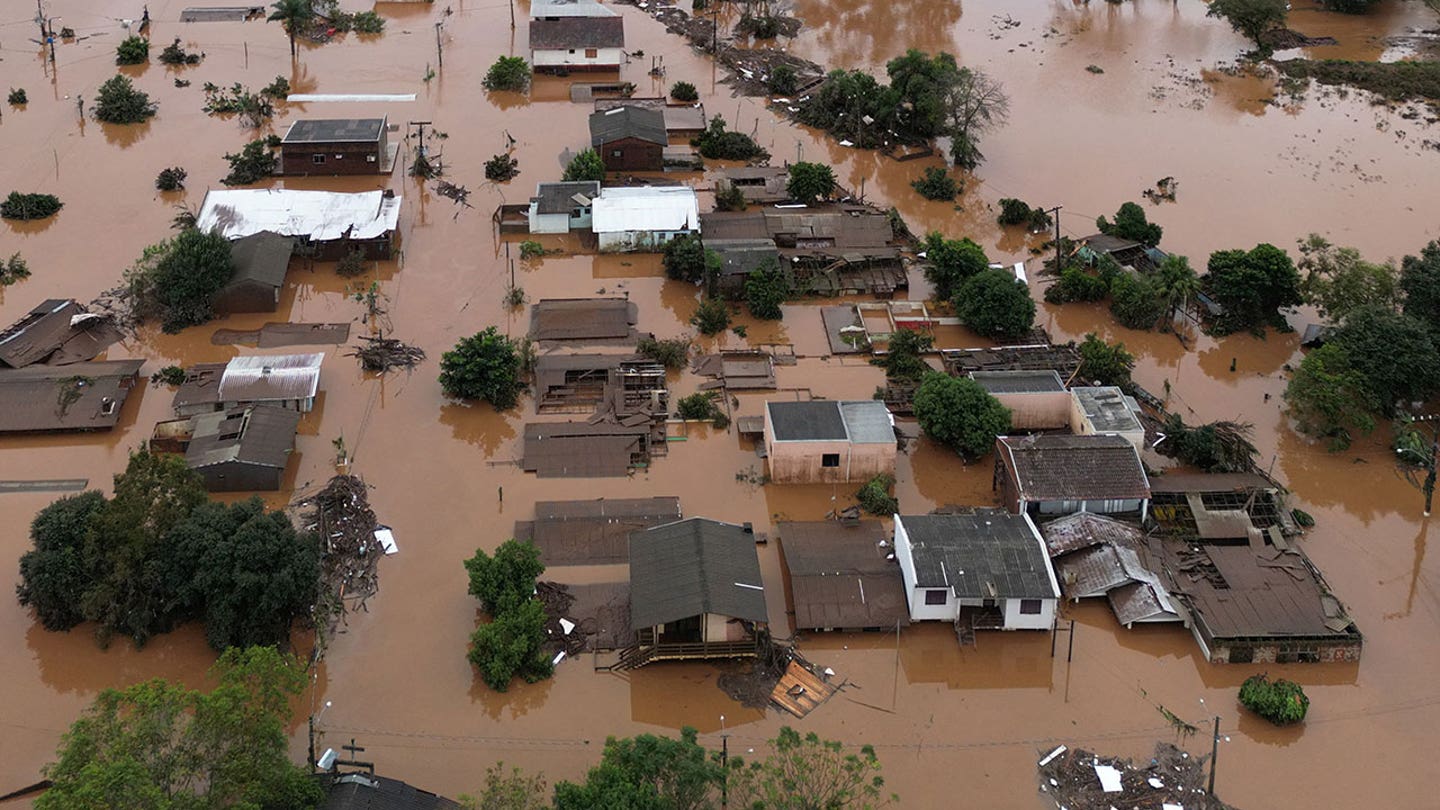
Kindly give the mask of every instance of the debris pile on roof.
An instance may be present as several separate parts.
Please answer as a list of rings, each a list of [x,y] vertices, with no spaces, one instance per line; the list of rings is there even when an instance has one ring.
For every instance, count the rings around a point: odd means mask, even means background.
[[[1137,810],[1235,810],[1206,792],[1207,774],[1205,767],[1207,756],[1193,756],[1171,744],[1157,743],[1154,755],[1148,764],[1138,765],[1131,760],[1102,756],[1078,749],[1071,750],[1062,745],[1039,762],[1040,792],[1049,795],[1056,807],[1068,810],[1111,810],[1122,807]]]
[[[13,324],[0,330],[0,367],[20,368],[41,363],[53,366],[72,364],[91,360],[122,337],[111,314],[91,311],[72,299],[47,299]]]
[[[322,591],[312,616],[323,636],[331,636],[350,610],[366,610],[367,599],[378,591],[377,565],[384,552],[375,536],[378,521],[368,504],[367,485],[354,475],[337,475],[315,496],[294,505],[304,510],[300,524],[305,530],[317,532],[320,538]]]

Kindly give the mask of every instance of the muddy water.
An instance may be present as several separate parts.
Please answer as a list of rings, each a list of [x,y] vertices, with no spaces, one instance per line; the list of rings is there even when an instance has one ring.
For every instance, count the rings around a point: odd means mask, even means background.
[[[625,480],[539,481],[514,467],[530,403],[507,415],[445,402],[434,381],[435,359],[459,337],[491,324],[523,335],[529,312],[502,307],[510,269],[487,216],[498,203],[522,201],[586,142],[586,108],[568,103],[563,81],[541,80],[531,98],[483,93],[478,82],[497,54],[525,52],[524,0],[513,32],[505,5],[451,0],[439,71],[433,32],[444,5],[380,3],[389,33],[303,50],[292,66],[283,33],[262,23],[176,24],[182,0],[150,2],[156,44],[177,35],[208,56],[200,67],[126,69],[161,104],[159,117],[141,128],[107,128],[77,116],[74,99],[105,80],[119,31],[113,2],[57,0],[52,11],[89,40],[61,45],[54,70],[23,39],[33,27],[0,19],[0,86],[25,86],[32,103],[0,118],[0,188],[56,192],[67,207],[48,223],[0,226],[0,254],[22,251],[35,277],[2,293],[0,319],[8,323],[47,296],[89,298],[112,284],[143,246],[164,237],[176,204],[195,207],[225,171],[219,156],[255,136],[200,111],[202,82],[264,84],[280,73],[302,92],[417,92],[415,104],[283,104],[273,130],[300,116],[389,115],[392,122],[434,121],[452,181],[470,186],[474,209],[461,209],[405,177],[274,181],[275,186],[344,190],[390,187],[403,195],[403,258],[373,267],[387,312],[379,325],[432,354],[416,374],[371,379],[328,347],[321,406],[303,422],[291,490],[268,498],[277,505],[332,475],[330,441],[343,434],[383,521],[395,527],[402,551],[383,562],[382,591],[336,640],[306,704],[334,703],[320,720],[328,746],[356,736],[384,772],[451,794],[474,788],[484,767],[500,759],[572,779],[594,760],[605,736],[697,726],[714,745],[723,724],[741,754],[775,732],[783,719],[739,708],[714,687],[717,669],[704,665],[652,666],[623,678],[594,674],[585,659],[561,665],[554,680],[496,695],[477,683],[463,653],[478,616],[459,562],[504,540],[536,499],[679,494],[686,513],[754,523],[765,532],[779,519],[815,519],[849,499],[844,489],[747,484],[761,462],[735,434],[689,428],[651,468]],[[1284,365],[1298,360],[1296,336],[1208,338],[1135,333],[1115,327],[1100,308],[1041,306],[1041,321],[1062,340],[1096,330],[1140,355],[1137,380],[1195,419],[1238,418],[1254,423],[1260,452],[1320,523],[1305,544],[1368,635],[1360,666],[1269,668],[1308,686],[1313,716],[1303,729],[1276,732],[1240,715],[1233,691],[1252,668],[1208,666],[1189,639],[1173,629],[1120,630],[1103,604],[1078,608],[1073,662],[1051,658],[1048,636],[983,636],[977,649],[960,649],[943,626],[883,634],[806,639],[806,653],[855,684],[800,725],[838,739],[876,744],[906,807],[942,806],[965,790],[976,806],[1035,808],[1032,756],[1060,739],[1138,755],[1170,733],[1155,703],[1197,723],[1217,713],[1231,736],[1222,750],[1218,788],[1239,807],[1426,805],[1420,750],[1435,742],[1433,680],[1440,615],[1416,494],[1393,472],[1378,438],[1331,457],[1294,435],[1279,409]],[[1417,144],[1433,134],[1391,111],[1332,94],[1275,107],[1269,82],[1210,71],[1246,46],[1195,2],[1001,4],[800,2],[797,53],[829,65],[875,67],[909,47],[947,48],[1003,79],[1012,99],[1010,125],[983,141],[988,160],[956,206],[920,201],[908,183],[939,160],[897,164],[780,122],[753,99],[731,99],[709,65],[638,10],[626,7],[628,46],[665,59],[666,79],[647,77],[648,57],[625,67],[621,76],[653,96],[679,78],[699,85],[708,109],[756,135],[777,157],[831,161],[844,185],[902,210],[913,227],[974,236],[998,259],[1027,258],[1027,238],[994,227],[994,202],[1005,195],[1066,207],[1062,227],[1073,236],[1166,174],[1180,181],[1179,202],[1149,209],[1171,249],[1194,256],[1265,240],[1287,247],[1313,229],[1379,258],[1413,251],[1436,233],[1430,207],[1440,168]],[[47,634],[10,599],[0,599],[0,672],[9,691],[0,708],[0,792],[33,781],[67,724],[99,689],[159,675],[199,683],[212,657],[194,628],[153,641],[145,650],[96,649],[87,631]],[[698,294],[664,278],[653,257],[553,256],[521,263],[515,276],[530,298],[626,293],[639,304],[642,329],[666,336],[684,332]],[[155,388],[133,396],[112,434],[0,439],[2,477],[84,477],[101,488],[169,408],[170,392]],[[778,373],[784,395],[869,396],[882,374],[859,359],[827,358],[816,306],[791,305],[782,324],[746,323],[750,342],[793,341],[804,360]],[[990,499],[990,471],[921,441],[901,458],[897,493],[907,512]],[[1313,55],[1382,56],[1385,34],[1429,25],[1416,3],[1382,2],[1378,17],[1356,21],[1300,9],[1294,27],[1342,41]],[[292,270],[277,319],[358,322],[365,310],[327,264]],[[162,364],[223,360],[243,350],[210,344],[207,326],[175,337],[148,332],[110,352]],[[29,521],[52,495],[6,495],[0,514],[0,570],[14,571]],[[483,182],[482,164],[511,134],[522,175],[503,187]],[[761,549],[772,617],[785,611],[774,544]],[[155,172],[173,164],[190,171],[189,190],[165,196],[151,190]],[[215,326],[253,329],[272,317],[244,315]],[[736,413],[758,413],[763,397],[745,395]],[[614,571],[584,569],[574,581],[598,581]],[[699,384],[687,374],[673,379],[679,394]],[[745,343],[728,334],[705,345]],[[303,721],[292,742],[303,753]]]

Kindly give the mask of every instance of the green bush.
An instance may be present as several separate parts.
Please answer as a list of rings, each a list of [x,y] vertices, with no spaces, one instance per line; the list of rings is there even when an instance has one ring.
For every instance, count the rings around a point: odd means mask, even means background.
[[[291,94],[291,86],[287,78],[278,74],[273,82],[260,90],[260,94],[271,99],[283,100]]]
[[[155,187],[161,191],[175,191],[184,189],[184,182],[187,176],[186,170],[180,167],[170,167],[160,171],[155,181]]]
[[[1117,322],[1128,328],[1139,330],[1152,330],[1166,313],[1165,301],[1156,293],[1148,279],[1133,277],[1127,274],[1121,274],[1112,281],[1110,291],[1112,299],[1110,309]]]
[[[717,211],[742,211],[746,209],[748,203],[742,188],[730,182],[720,181],[717,185],[715,193],[715,206]]]
[[[30,277],[31,273],[27,263],[17,251],[10,256],[8,260],[0,263],[0,287],[8,287],[26,278]]]
[[[934,167],[929,167],[921,178],[911,183],[912,187],[923,197],[930,200],[942,201],[953,200],[960,191],[960,185],[948,173],[945,169]]]
[[[934,342],[933,333],[916,329],[900,328],[893,332],[890,336],[885,354],[872,357],[871,364],[885,368],[887,380],[917,382],[934,369],[923,359],[923,354],[931,350]]]
[[[185,51],[181,45],[181,39],[177,36],[172,43],[163,49],[158,59],[162,64],[173,65],[191,65],[198,64],[202,58],[200,54],[192,54]]]
[[[1239,700],[1242,705],[1277,726],[1289,725],[1303,721],[1308,711],[1309,700],[1300,685],[1285,679],[1270,681],[1266,674],[1257,674],[1246,679],[1239,690]]]
[[[151,375],[151,382],[158,385],[160,384],[172,386],[177,386],[181,385],[185,382],[187,375],[186,371],[181,366],[170,365],[162,368]]]
[[[676,412],[678,417],[686,420],[709,421],[718,429],[725,429],[729,424],[729,419],[717,401],[717,394],[712,391],[701,391],[683,398],[677,403]]]
[[[0,218],[18,220],[31,220],[49,218],[63,207],[63,203],[54,195],[34,193],[23,193],[12,191],[4,201],[0,201]]]
[[[684,234],[669,241],[664,248],[662,262],[668,278],[680,281],[685,281],[695,284],[708,284],[711,271],[718,271],[718,255],[705,249],[699,235],[693,234]]]
[[[889,493],[895,482],[895,478],[891,474],[881,473],[872,478],[856,492],[856,497],[862,509],[870,514],[880,516],[888,516],[898,513],[899,509],[898,500]]]
[[[520,245],[520,252],[522,259],[528,260],[543,257],[545,250],[542,244],[537,241],[531,240],[525,240]]]
[[[148,59],[150,45],[148,40],[139,36],[130,36],[120,42],[116,50],[116,65],[132,65],[145,63]]]
[[[659,339],[652,337],[646,337],[639,341],[636,348],[637,353],[660,364],[669,370],[677,370],[682,369],[686,366],[691,346],[691,340],[687,337],[683,337],[667,339]]]
[[[350,19],[351,27],[354,31],[364,34],[379,34],[383,32],[385,25],[385,19],[372,10],[353,14]]]
[[[481,84],[486,90],[524,92],[529,86],[531,74],[530,68],[524,58],[501,56],[491,66]]]
[[[244,185],[254,183],[273,175],[278,161],[265,139],[248,142],[239,153],[224,155],[224,159],[230,164],[230,172],[220,181],[226,185]]]
[[[1079,301],[1092,302],[1103,300],[1109,293],[1109,286],[1104,279],[1091,274],[1076,266],[1070,266],[1061,271],[1059,278],[1046,289],[1044,296],[1046,303],[1059,304]]]
[[[782,306],[791,296],[793,289],[791,280],[778,264],[772,260],[768,260],[748,274],[744,287],[747,306],[752,316],[764,320],[778,320],[783,317]]]
[[[670,89],[670,97],[678,101],[687,102],[693,102],[699,100],[699,95],[696,88],[691,82],[680,81],[673,84]]]
[[[8,103],[14,106],[24,105],[28,103],[28,97],[26,91],[22,88],[19,89],[11,88],[8,95]]]
[[[794,94],[798,87],[798,76],[796,72],[790,65],[780,64],[773,68],[767,82],[768,89],[772,95],[787,96]]]
[[[148,94],[136,89],[128,77],[121,75],[116,75],[102,84],[98,90],[94,110],[95,117],[102,122],[117,124],[129,124],[140,123],[155,115],[155,104],[150,101]]]
[[[485,163],[484,170],[486,179],[497,182],[506,182],[519,174],[518,167],[518,160],[508,154],[496,154]]]
[[[1002,198],[999,202],[1002,209],[997,219],[999,225],[1010,226],[1028,223],[1031,216],[1032,210],[1028,204],[1021,200],[1013,198]]]
[[[712,117],[705,131],[691,142],[704,158],[745,161],[769,159],[769,153],[758,145],[751,137],[743,133],[727,130],[725,119],[721,116],[717,115]]]
[[[444,393],[448,396],[465,400],[476,399],[488,401],[499,412],[515,407],[526,386],[520,378],[523,363],[519,343],[499,333],[493,325],[476,334],[459,341],[453,350],[442,354],[439,382]]]
[[[965,325],[982,336],[994,339],[1011,339],[1021,337],[1033,327],[1036,308],[1034,300],[1030,297],[1028,287],[1005,269],[987,269],[967,279],[956,293],[954,304],[956,313]]]
[[[709,336],[721,333],[727,329],[730,323],[730,308],[724,301],[717,298],[706,298],[698,306],[689,322],[702,334]]]
[[[602,159],[594,149],[587,148],[576,154],[566,166],[562,179],[566,182],[592,181],[599,182],[604,180],[606,170]]]
[[[1096,219],[1097,231],[1122,239],[1130,240],[1152,247],[1160,242],[1163,232],[1162,226],[1148,222],[1144,209],[1134,202],[1126,202],[1118,209],[1113,224],[1102,216]]]

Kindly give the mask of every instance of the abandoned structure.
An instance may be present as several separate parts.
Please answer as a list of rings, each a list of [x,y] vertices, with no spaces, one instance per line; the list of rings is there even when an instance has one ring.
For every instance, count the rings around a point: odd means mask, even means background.
[[[706,127],[706,120],[703,104],[671,104],[663,97],[632,97],[595,99],[594,108],[598,113],[619,107],[644,107],[658,110],[662,113],[667,136],[675,138],[687,138],[701,134]]]
[[[551,182],[537,184],[536,196],[531,198],[528,213],[529,233],[536,234],[566,233],[572,230],[590,230],[592,223],[592,202],[600,191],[600,183],[593,181]]]
[[[695,190],[688,186],[644,186],[623,188],[605,188],[593,202],[592,230],[598,238],[600,252],[659,251],[673,238],[700,231],[700,218]]]
[[[674,497],[643,498],[537,502],[535,519],[531,521],[516,521],[513,535],[518,541],[534,541],[546,566],[563,565],[599,565],[625,563],[629,558],[630,533],[683,519],[679,499]]]
[[[1100,233],[1096,233],[1079,239],[1074,249],[1074,255],[1089,264],[1094,265],[1103,257],[1108,257],[1127,270],[1144,274],[1155,271],[1168,255],[1156,248],[1148,247],[1135,241]]]
[[[207,490],[220,492],[241,491],[276,491],[280,489],[294,445],[296,430],[301,417],[300,412],[269,406],[252,406],[196,415],[188,419],[157,425],[156,434],[182,443],[187,464],[202,477]],[[152,441],[152,450],[169,448],[157,448]]]
[[[777,525],[782,555],[790,584],[797,630],[842,630],[895,629],[899,623],[909,624],[908,603],[899,567],[889,546],[883,525],[876,521],[820,521],[816,522],[782,522]]]
[[[772,239],[706,239],[705,248],[715,252],[721,263],[718,291],[727,297],[738,298],[744,295],[745,283],[751,272],[768,265],[776,269],[780,268],[780,253]]]
[[[778,254],[803,290],[823,295],[860,294],[866,293],[887,297],[899,289],[908,289],[908,280],[892,225],[885,213],[864,204],[836,203],[805,207],[766,207],[737,212],[710,212],[701,216],[701,229],[708,243],[712,240],[770,240],[776,245]]]
[[[958,349],[940,349],[944,370],[953,376],[962,376],[978,371],[1022,370],[1029,371],[1055,371],[1067,386],[1075,382],[1080,366],[1079,350],[1073,345],[1052,345],[1047,342],[1043,343],[982,348]]]
[[[1073,398],[1054,369],[1032,370],[971,371],[969,376],[1010,411],[1012,428],[1019,430],[1059,430],[1069,427]]]
[[[265,231],[297,239],[297,252],[322,260],[338,260],[353,251],[360,251],[366,260],[390,259],[402,199],[389,190],[351,193],[282,189],[213,189],[207,191],[195,227],[206,232],[218,232],[230,241]]]
[[[1145,448],[1145,430],[1138,416],[1140,409],[1139,403],[1116,386],[1083,386],[1071,388],[1072,404],[1070,424],[1071,433],[1078,435],[1115,435],[1126,439],[1139,451]]]
[[[119,420],[121,408],[136,385],[143,360],[117,360],[72,363],[62,366],[36,364],[21,368],[0,370],[0,433],[107,430],[114,427]]]
[[[771,390],[776,388],[775,366],[783,364],[795,365],[794,356],[783,356],[778,360],[770,351],[748,350],[723,350],[717,354],[703,355],[697,358],[691,369],[696,375],[713,378],[699,386],[699,390],[723,389],[740,391],[747,390]]]
[[[46,299],[16,322],[0,331],[0,371],[7,367],[16,369],[37,364],[56,366],[78,363],[91,360],[120,338],[121,334],[110,317],[89,312],[72,299]]]
[[[628,355],[582,354],[546,354],[536,359],[534,374],[537,412],[588,413],[597,410],[623,418],[639,413],[665,413],[668,409],[668,384],[664,367],[647,359]]]
[[[769,166],[759,167],[743,166],[720,169],[716,180],[717,189],[724,185],[730,185],[740,189],[747,202],[753,204],[762,204],[783,202],[791,198],[787,190],[788,176],[788,169],[780,166]]]
[[[1078,512],[1096,512],[1104,514],[1136,514],[1143,521],[1147,513],[1150,496],[1149,482],[1137,450],[1126,438],[1110,435],[1075,436],[1071,435],[1035,434],[1023,437],[997,436],[993,487],[1000,492],[1002,505],[1011,512],[1028,514],[1042,520]]]
[[[882,473],[894,475],[897,449],[893,418],[883,403],[875,400],[853,401],[821,401],[766,402],[764,429],[764,443],[771,480],[778,483],[829,483],[862,482]]]
[[[656,426],[650,416],[639,416],[633,424],[603,421],[593,423],[585,422],[527,423],[524,428],[522,469],[543,478],[624,477],[631,469],[647,465],[652,456],[664,454],[663,426],[660,441],[656,441]]]
[[[962,643],[973,643],[975,629],[1052,629],[1060,590],[1039,532],[1028,515],[989,512],[967,515],[895,516],[894,547],[901,571],[912,621],[937,620],[954,622]]]
[[[1106,597],[1118,621],[1128,628],[1137,623],[1178,622],[1183,620],[1156,570],[1160,567],[1152,560],[1142,531],[1136,526],[1094,513],[1080,512],[1045,523],[1041,529],[1058,580],[1066,597],[1076,601],[1083,598]]]
[[[281,167],[283,175],[345,175],[384,174],[393,169],[395,153],[387,143],[388,125],[387,117],[360,119],[301,119],[291,124],[282,140],[280,148]]]
[[[294,240],[268,231],[264,231],[235,240],[231,245],[231,255],[235,270],[230,280],[218,293],[214,302],[216,312],[224,314],[276,311],[294,247]]]
[[[762,577],[753,534],[749,528],[702,518],[691,518],[632,533],[630,543],[631,625],[635,632],[635,644],[621,653],[619,668],[633,668],[658,660],[751,657],[757,654],[757,632],[767,628],[768,618]]]
[[[1300,532],[1285,501],[1285,492],[1278,484],[1257,473],[1195,474],[1171,472],[1152,480],[1152,514],[1160,534],[1183,538],[1197,538],[1203,540],[1258,541],[1262,536],[1278,549],[1286,546],[1285,538]]]
[[[603,343],[623,343],[633,346],[638,334],[635,327],[638,317],[638,307],[626,298],[607,297],[574,299],[542,299],[532,307],[530,338],[538,342]]]
[[[247,405],[263,404],[307,413],[313,410],[324,354],[319,352],[310,354],[237,357],[225,364],[198,364],[188,369],[186,379],[177,390],[173,403],[176,413],[181,416],[231,409]]]
[[[592,0],[548,0],[532,4],[529,35],[530,62],[535,72],[566,74],[573,71],[618,71],[624,59],[624,33],[623,18],[610,9]]]
[[[591,114],[589,118],[590,145],[600,156],[607,171],[645,171],[658,172],[664,170],[664,152],[669,142],[662,110],[636,106],[619,106]]]

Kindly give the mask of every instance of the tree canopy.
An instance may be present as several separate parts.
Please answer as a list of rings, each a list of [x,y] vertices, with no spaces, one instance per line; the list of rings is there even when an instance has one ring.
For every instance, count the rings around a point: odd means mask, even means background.
[[[486,90],[523,92],[528,89],[531,77],[531,69],[523,57],[502,55],[491,65],[482,81],[482,85]]]
[[[703,158],[746,161],[768,159],[769,153],[755,142],[750,136],[738,131],[727,130],[726,120],[722,116],[716,115],[710,119],[705,130],[691,141]]]
[[[156,114],[156,107],[147,94],[135,88],[130,79],[123,75],[118,74],[100,85],[97,91],[93,112],[97,120],[108,123],[119,124],[130,124],[141,123]]]
[[[1233,29],[1263,47],[1265,35],[1274,29],[1284,27],[1289,7],[1287,0],[1211,0],[1206,16],[1224,18]]]
[[[980,384],[969,378],[958,378],[933,371],[925,376],[914,396],[915,415],[925,434],[967,458],[979,458],[991,450],[997,436],[1008,433],[1011,427],[1011,412],[986,391]]]
[[[604,180],[606,170],[602,159],[593,148],[587,148],[576,154],[566,166],[562,179],[566,182],[591,181],[599,182]]]
[[[1285,396],[1289,411],[1301,432],[1326,440],[1332,451],[1342,450],[1350,446],[1355,434],[1369,434],[1376,426],[1375,413],[1379,411],[1379,404],[1363,375],[1354,368],[1347,350],[1339,344],[1331,342],[1307,354],[1287,384]]]
[[[677,738],[646,734],[628,738],[607,738],[599,764],[588,771],[583,783],[561,782],[556,785],[554,807],[558,810],[707,810],[715,806],[714,795],[725,773],[717,757],[698,744],[697,730],[685,726]]]
[[[1036,310],[1035,302],[1029,295],[1028,287],[1003,269],[987,269],[967,279],[957,291],[954,302],[956,314],[965,325],[982,336],[990,338],[1014,338],[1022,336],[1032,328]]]
[[[1378,401],[1382,413],[1391,417],[1399,403],[1425,400],[1440,390],[1440,351],[1436,347],[1435,339],[1425,325],[1415,319],[1379,308],[1365,308],[1352,313],[1345,323],[1330,339],[1348,353],[1352,368],[1365,378],[1368,388]]]
[[[1295,265],[1284,251],[1265,242],[1248,251],[1236,249],[1213,252],[1209,258],[1206,275],[1201,279],[1202,287],[1225,311],[1216,321],[1216,331],[1223,332],[1261,329],[1267,324],[1284,327],[1284,320],[1279,310],[1300,305],[1303,301],[1300,290],[1301,282]]]
[[[158,317],[165,332],[176,333],[189,326],[206,323],[214,317],[213,301],[235,273],[235,266],[231,256],[231,243],[218,233],[206,233],[190,227],[170,240],[149,247],[124,275],[135,312],[143,317]]]
[[[472,635],[468,658],[479,670],[482,680],[492,689],[503,692],[507,690],[512,679],[517,676],[528,682],[543,680],[553,673],[553,665],[541,648],[546,638],[544,606],[534,595],[539,575],[544,571],[537,548],[532,542],[510,539],[501,544],[492,557],[480,549],[464,563],[469,577],[469,594],[479,599],[483,609],[491,616],[491,621],[480,625]]]
[[[836,182],[833,170],[828,164],[809,162],[798,162],[789,167],[788,179],[786,188],[789,195],[797,201],[808,205],[822,199],[827,199],[835,192]]]
[[[1101,233],[1121,239],[1134,241],[1150,247],[1158,245],[1163,233],[1162,226],[1149,222],[1144,209],[1134,202],[1126,202],[1117,210],[1113,224],[1103,216],[1097,218],[1096,227]]]
[[[773,260],[767,260],[750,272],[746,278],[744,288],[747,307],[754,317],[764,320],[780,320],[783,315],[781,307],[793,294],[793,282],[783,269]]]
[[[501,612],[531,598],[538,577],[546,568],[540,561],[538,548],[531,542],[523,542],[512,539],[501,544],[492,556],[478,549],[473,557],[464,562],[469,580],[469,594],[479,599],[484,610],[492,614]]]
[[[1440,241],[1432,241],[1421,250],[1420,256],[1406,256],[1402,261],[1399,285],[1404,295],[1403,311],[1408,316],[1428,324],[1436,336],[1440,336]]]
[[[662,263],[667,275],[671,279],[709,286],[718,275],[720,268],[720,259],[718,254],[705,248],[699,234],[680,234],[666,243],[663,253]]]
[[[900,328],[890,334],[885,354],[872,356],[871,364],[885,368],[887,380],[910,382],[917,382],[934,369],[924,360],[923,354],[932,348],[934,341],[933,333],[926,330]]]
[[[1397,308],[1400,298],[1399,276],[1393,264],[1375,264],[1364,261],[1358,250],[1348,247],[1336,247],[1319,235],[1313,233],[1298,242],[1301,256],[1296,269],[1303,274],[1302,291],[1307,302],[1317,307],[1321,314],[1337,322],[1344,320],[1351,312],[1368,307]]]
[[[932,287],[934,298],[942,301],[952,299],[966,280],[986,270],[990,262],[982,247],[967,237],[959,240],[947,239],[938,232],[931,231],[926,237],[923,247],[927,264],[924,268],[925,277]]]
[[[1117,386],[1128,389],[1131,384],[1131,372],[1134,367],[1134,356],[1125,349],[1124,343],[1109,344],[1093,333],[1088,333],[1078,348],[1081,359],[1081,365],[1078,373],[1079,377],[1087,382],[1102,385]]]
[[[770,754],[750,762],[737,761],[730,781],[739,806],[752,810],[870,810],[899,800],[897,796],[886,793],[881,763],[873,747],[866,745],[853,752],[847,752],[841,743],[822,739],[814,731],[804,735],[785,725],[770,743]]]
[[[520,394],[527,388],[520,377],[523,365],[522,353],[518,343],[491,326],[476,334],[459,341],[453,350],[442,354],[439,382],[446,395],[460,399],[477,399],[487,401],[499,412],[517,406]]]

